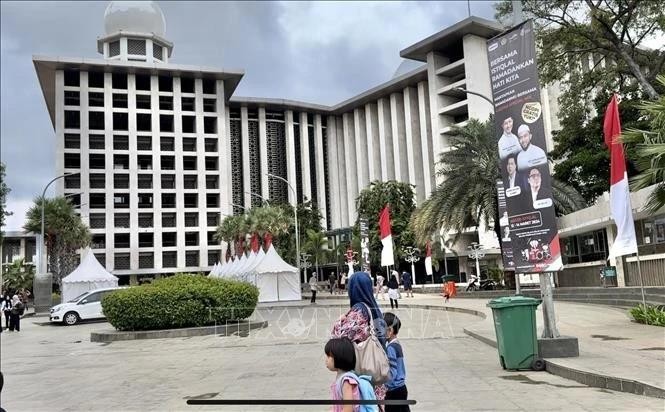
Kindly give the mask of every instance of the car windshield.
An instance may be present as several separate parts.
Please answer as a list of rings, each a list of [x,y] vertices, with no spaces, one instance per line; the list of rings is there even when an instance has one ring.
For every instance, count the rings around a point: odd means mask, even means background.
[[[75,298],[68,301],[70,303],[74,303],[81,299],[81,298],[89,293],[90,292],[85,292],[87,293],[84,293],[80,295]]]

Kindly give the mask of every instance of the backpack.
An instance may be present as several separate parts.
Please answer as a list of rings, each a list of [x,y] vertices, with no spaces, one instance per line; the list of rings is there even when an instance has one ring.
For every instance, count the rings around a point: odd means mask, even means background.
[[[350,377],[358,382],[358,387],[361,400],[376,400],[376,396],[372,382],[372,377],[365,375],[357,375],[351,371],[345,373],[337,380],[336,389],[340,399],[342,399],[342,384],[344,377]],[[378,412],[379,410],[378,405],[359,405],[359,412]]]

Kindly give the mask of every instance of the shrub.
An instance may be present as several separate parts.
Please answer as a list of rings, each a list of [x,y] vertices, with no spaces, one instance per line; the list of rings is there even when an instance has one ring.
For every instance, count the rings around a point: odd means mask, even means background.
[[[116,291],[105,296],[102,301],[103,312],[110,323],[118,330],[150,330],[201,326],[244,319],[252,314],[258,302],[259,291],[255,286],[248,283],[202,276],[184,274],[157,280],[152,283]]]
[[[665,310],[661,305],[661,307],[649,305],[643,305],[641,304],[637,306],[630,309],[630,313],[637,322],[655,326],[660,326],[665,327]]]

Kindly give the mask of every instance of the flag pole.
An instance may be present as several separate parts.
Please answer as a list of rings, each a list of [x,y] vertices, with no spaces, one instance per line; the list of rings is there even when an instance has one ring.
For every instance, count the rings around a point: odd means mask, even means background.
[[[642,302],[643,306],[646,306],[645,298],[644,287],[641,268],[639,252],[639,247],[637,247],[636,252],[636,258],[640,283],[641,294]]]

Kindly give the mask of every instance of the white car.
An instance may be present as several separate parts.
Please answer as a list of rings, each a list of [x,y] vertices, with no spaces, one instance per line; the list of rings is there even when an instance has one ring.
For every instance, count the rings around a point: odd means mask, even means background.
[[[104,296],[112,292],[123,288],[118,287],[116,288],[108,288],[89,291],[67,302],[55,306],[50,309],[50,321],[53,322],[63,323],[67,325],[73,325],[77,323],[81,320],[96,319],[101,319],[105,318],[102,310],[101,301]]]

